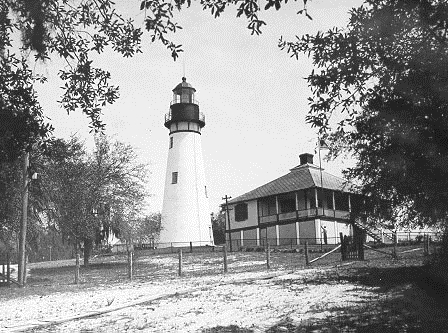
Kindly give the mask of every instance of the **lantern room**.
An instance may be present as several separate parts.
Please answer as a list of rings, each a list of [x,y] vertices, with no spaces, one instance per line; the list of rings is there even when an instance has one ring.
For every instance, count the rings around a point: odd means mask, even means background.
[[[182,77],[182,82],[177,85],[173,90],[173,100],[171,101],[170,110],[165,116],[165,127],[169,128],[171,133],[179,130],[179,125],[185,130],[180,123],[186,123],[187,129],[200,133],[200,129],[205,126],[205,116],[199,112],[199,104],[195,97],[196,90],[192,85],[187,82],[185,77]],[[197,124],[192,126],[188,124]]]
[[[182,76],[182,82],[177,85],[173,90],[173,99],[171,104],[184,103],[189,103],[198,104],[198,103],[195,99],[195,94],[196,90],[192,86],[192,85],[186,82],[186,78]]]

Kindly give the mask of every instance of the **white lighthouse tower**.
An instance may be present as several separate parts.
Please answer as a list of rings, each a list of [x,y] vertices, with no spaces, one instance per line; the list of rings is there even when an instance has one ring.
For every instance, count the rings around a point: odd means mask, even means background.
[[[173,99],[171,103],[169,113],[165,115],[165,125],[169,130],[169,146],[162,213],[162,228],[159,241],[159,247],[171,246],[176,247],[188,246],[192,242],[193,246],[214,245],[204,168],[201,144],[201,131],[205,124],[205,116],[199,112],[199,106],[194,95],[196,90],[183,77],[182,82],[173,89]]]

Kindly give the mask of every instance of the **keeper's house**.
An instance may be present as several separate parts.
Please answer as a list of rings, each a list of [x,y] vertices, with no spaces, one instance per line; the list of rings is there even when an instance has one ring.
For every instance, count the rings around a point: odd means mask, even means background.
[[[352,235],[352,229],[349,223],[349,213],[352,205],[356,199],[355,195],[349,191],[349,186],[344,179],[329,174],[313,164],[313,155],[307,153],[300,155],[300,165],[291,169],[289,173],[281,177],[233,199],[228,202],[228,219],[226,215],[226,238],[228,245],[231,241],[233,249],[243,246],[263,246],[268,240],[270,245],[291,245],[304,244],[307,240],[308,244],[334,244],[339,243],[339,234]],[[222,209],[226,209],[225,204]]]

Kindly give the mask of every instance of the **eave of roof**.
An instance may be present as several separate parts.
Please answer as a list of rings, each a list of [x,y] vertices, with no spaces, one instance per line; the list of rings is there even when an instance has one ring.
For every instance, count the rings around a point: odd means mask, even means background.
[[[229,201],[230,204],[245,201],[253,200],[261,198],[310,188],[321,187],[321,173],[322,175],[322,188],[337,191],[351,192],[349,183],[342,178],[333,175],[324,171],[320,172],[319,168],[313,164],[304,164],[294,168],[287,174],[244,194],[241,195]]]

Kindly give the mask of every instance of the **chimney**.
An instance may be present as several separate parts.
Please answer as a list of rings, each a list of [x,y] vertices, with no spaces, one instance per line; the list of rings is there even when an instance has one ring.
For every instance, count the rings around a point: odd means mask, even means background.
[[[304,153],[304,154],[299,155],[300,161],[300,165],[303,165],[309,163],[309,164],[313,164],[313,155],[308,153]]]

